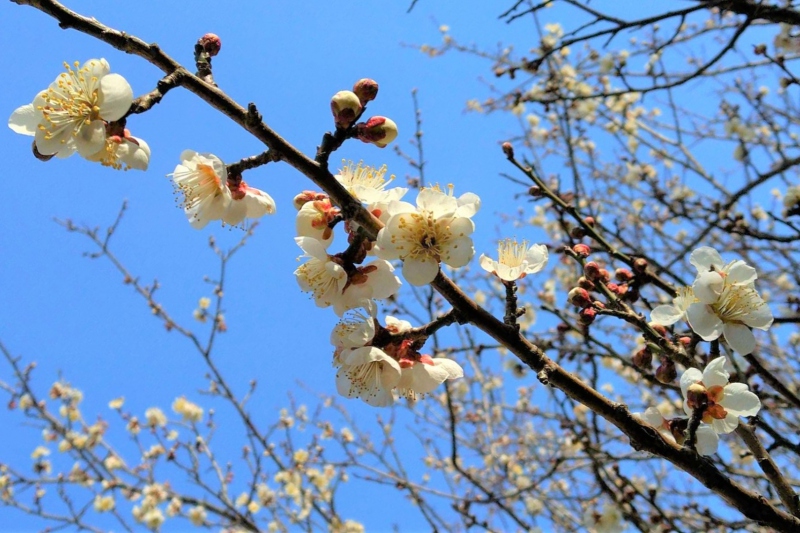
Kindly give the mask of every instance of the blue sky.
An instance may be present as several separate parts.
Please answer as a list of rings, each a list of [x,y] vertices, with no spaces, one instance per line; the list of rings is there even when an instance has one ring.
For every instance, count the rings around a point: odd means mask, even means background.
[[[191,319],[199,297],[212,295],[204,276],[216,277],[219,265],[206,243],[213,234],[223,248],[235,244],[242,233],[212,224],[201,232],[191,228],[176,205],[167,175],[185,148],[214,153],[228,163],[264,150],[254,139],[189,93],[176,89],[151,111],[128,121],[133,134],[146,140],[153,151],[149,172],[114,172],[76,157],[43,163],[30,156],[29,140],[3,127],[0,134],[9,175],[0,213],[0,338],[13,353],[38,364],[34,382],[43,392],[60,375],[85,392],[84,414],[113,419],[106,402],[122,395],[127,409],[140,414],[154,404],[166,409],[178,394],[206,403],[195,391],[208,385],[199,355],[175,333],[169,335],[107,261],[84,258],[92,243],[54,224],[54,217],[92,226],[111,224],[124,199],[130,206],[112,246],[122,261],[142,280],[159,279],[161,302],[178,320],[200,332],[205,328]],[[66,3],[73,9],[160,46],[191,69],[193,42],[207,31],[219,34],[224,46],[214,62],[215,81],[240,103],[256,102],[267,123],[296,146],[312,154],[323,133],[331,128],[329,97],[365,76],[380,82],[380,94],[368,113],[390,116],[400,127],[398,142],[408,152],[413,131],[412,88],[417,88],[423,116],[428,180],[456,184],[456,192],[476,191],[485,201],[477,218],[477,253],[493,251],[501,212],[515,209],[508,202],[517,188],[497,175],[508,170],[498,144],[518,130],[513,119],[463,113],[466,100],[485,94],[485,61],[458,55],[432,60],[405,44],[439,43],[441,23],[466,41],[492,48],[502,39],[521,42],[531,28],[526,24],[507,25],[497,20],[498,8],[485,2],[422,2],[408,15],[408,2],[389,2],[365,9],[363,2],[316,2],[299,8],[297,2],[236,2],[222,7],[219,2],[168,3],[150,0],[132,3],[89,1]],[[291,395],[309,399],[299,382],[315,393],[335,394],[328,335],[336,320],[331,310],[320,310],[297,288],[293,275],[299,250],[294,243],[293,195],[312,185],[286,165],[273,165],[247,173],[247,182],[269,192],[277,202],[278,214],[264,219],[251,242],[230,264],[224,313],[230,330],[218,339],[216,358],[234,389],[244,391],[252,378],[261,385],[249,408],[263,424],[271,423]],[[152,89],[162,73],[141,59],[124,54],[77,32],[60,30],[54,20],[33,9],[7,3],[0,5],[0,67],[11,76],[0,90],[0,111],[8,115],[56,78],[64,63],[103,57],[130,82],[137,96]],[[20,466],[30,463],[29,453],[42,439],[17,413],[0,411],[0,461]],[[386,163],[401,183],[411,170],[392,152],[351,140],[330,159],[335,165],[342,157],[375,165]],[[351,515],[379,530],[389,525],[385,512],[354,497]],[[0,507],[0,531],[28,530],[38,526],[37,521]],[[375,410],[354,401],[348,403],[356,419],[369,426]],[[232,458],[243,440],[231,439]],[[2,369],[0,379],[10,380],[8,369]]]

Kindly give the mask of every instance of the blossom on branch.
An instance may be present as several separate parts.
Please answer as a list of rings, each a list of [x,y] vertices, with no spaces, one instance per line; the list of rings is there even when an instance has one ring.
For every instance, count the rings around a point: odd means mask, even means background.
[[[318,307],[332,307],[340,317],[349,309],[364,307],[372,311],[373,306],[372,299],[384,299],[396,293],[402,282],[393,274],[394,268],[386,260],[376,260],[363,266],[348,265],[340,256],[332,256],[327,253],[323,243],[310,237],[296,237],[295,240],[304,252],[303,257],[309,260],[295,270],[295,275],[302,290],[311,292]]]
[[[666,419],[657,407],[649,407],[642,413],[633,413],[633,416],[655,427],[664,438],[674,440],[680,445],[684,444],[686,436],[684,432],[688,425],[689,419],[683,418],[678,418],[670,420]],[[701,455],[708,456],[713,455],[717,451],[719,439],[717,433],[711,426],[702,424],[697,429],[695,434],[696,438],[695,449]]]
[[[471,192],[455,198],[451,186],[447,194],[436,188],[423,188],[418,194],[416,208],[407,202],[393,201],[388,204],[389,218],[377,237],[378,256],[386,260],[403,259],[403,276],[413,285],[419,286],[431,283],[438,273],[439,261],[456,268],[466,265],[475,254],[471,236],[475,226],[470,218],[480,209],[480,198]]]
[[[702,373],[696,368],[688,368],[681,377],[680,384],[684,399],[684,410],[690,418],[694,413],[695,409],[703,409],[702,423],[709,424],[717,434],[725,434],[734,431],[738,426],[740,416],[754,416],[760,411],[761,403],[757,395],[749,391],[746,383],[728,383],[729,373],[724,369],[725,357],[718,357],[710,362]]]
[[[399,382],[401,375],[401,368],[399,363],[380,349],[372,346],[368,346],[345,351],[340,357],[342,365],[337,373],[336,379],[337,389],[340,394],[349,398],[358,397],[371,406],[380,407],[391,405],[394,401],[392,390]]]
[[[95,154],[86,157],[87,160],[99,162],[103,165],[119,170],[119,169],[130,170],[128,169],[147,170],[151,152],[149,146],[143,139],[130,135],[130,132],[126,129],[123,136],[115,135],[111,135],[107,137],[103,148]]]
[[[180,156],[181,162],[170,176],[177,191],[181,192],[184,198],[181,204],[192,226],[198,229],[205,227],[211,220],[221,220],[232,201],[231,193],[227,186],[227,170],[223,162],[216,155],[205,153],[199,153],[192,150],[184,150]]]
[[[242,180],[235,182],[228,180],[227,186],[231,193],[232,200],[222,218],[223,222],[232,226],[236,226],[242,223],[246,219],[256,219],[268,214],[271,215],[276,213],[276,204],[270,195],[259,189],[250,186]]]
[[[493,260],[483,253],[480,258],[480,264],[483,269],[498,276],[502,281],[515,281],[524,277],[528,274],[536,273],[543,269],[548,260],[548,251],[546,246],[538,244],[528,247],[527,241],[518,242],[514,239],[503,239],[498,245],[498,261]]]
[[[348,191],[351,195],[370,206],[377,204],[387,204],[392,201],[399,201],[409,189],[398,187],[386,190],[386,186],[394,180],[396,176],[392,175],[386,180],[385,176],[387,171],[386,165],[376,168],[364,165],[362,161],[356,165],[351,161],[346,164],[343,159],[343,166],[335,177]],[[367,208],[371,210],[372,206]]]
[[[692,255],[693,263],[700,271],[692,287],[693,292],[698,301],[689,305],[686,311],[688,321],[693,330],[706,341],[717,340],[722,334],[732,349],[741,354],[750,354],[755,348],[755,338],[750,328],[766,330],[771,326],[773,319],[772,312],[754,288],[754,282],[757,277],[757,272],[743,261],[737,260],[720,267],[722,262],[715,250],[707,248],[699,255],[697,249]],[[707,266],[709,270],[702,270]]]
[[[400,364],[402,371],[400,380],[397,385],[398,393],[410,400],[415,400],[420,396],[429,393],[447,380],[460,378],[464,376],[463,368],[455,361],[440,357],[432,358],[428,355],[422,355],[417,360],[401,359]]]
[[[698,301],[693,292],[692,287],[682,287],[677,290],[677,295],[673,300],[673,305],[660,305],[654,308],[651,312],[651,322],[659,325],[666,326],[671,325],[686,317],[686,313],[689,306],[693,303]]]
[[[18,133],[35,137],[35,146],[39,154],[67,157],[76,152],[87,158],[96,154],[106,147],[106,123],[121,119],[128,111],[133,100],[132,88],[120,74],[111,74],[108,62],[104,59],[92,59],[79,66],[78,61],[72,66],[65,63],[66,72],[59,75],[49,87],[37,94],[32,103],[16,109],[8,120],[9,128]]]

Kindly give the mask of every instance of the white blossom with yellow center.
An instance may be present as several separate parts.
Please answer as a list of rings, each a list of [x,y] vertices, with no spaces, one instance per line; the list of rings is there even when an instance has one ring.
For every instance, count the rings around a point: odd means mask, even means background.
[[[227,185],[227,170],[223,162],[213,154],[199,153],[192,150],[186,150],[181,153],[181,163],[177,165],[174,172],[170,175],[177,191],[183,194],[183,200],[180,205],[184,210],[192,226],[198,229],[205,227],[211,220],[221,220],[233,200]]]
[[[716,340],[722,335],[734,351],[744,355],[751,353],[755,348],[755,338],[750,328],[767,330],[773,322],[773,316],[770,309],[754,288],[754,283],[757,278],[756,270],[739,259],[725,265],[718,253],[712,248],[704,247],[692,252],[691,261],[699,273],[692,287],[693,294],[697,300],[686,308],[686,316],[693,331],[706,341]]]
[[[66,71],[58,76],[50,86],[35,97],[32,103],[15,109],[8,122],[10,128],[17,133],[34,136],[36,148],[40,154],[67,157],[76,151],[84,157],[90,157],[104,149],[106,141],[106,123],[118,120],[127,113],[133,100],[133,92],[127,81],[120,74],[111,74],[108,62],[104,59],[92,59],[80,66],[76,61],[72,67],[65,63]]]
[[[504,239],[498,243],[498,261],[493,260],[483,253],[480,258],[480,264],[483,269],[498,276],[503,281],[515,281],[524,277],[528,274],[536,273],[543,269],[548,260],[548,251],[546,246],[537,244],[528,247],[527,241],[520,242],[510,239]]]
[[[452,186],[446,194],[437,188],[423,188],[418,194],[416,208],[407,202],[393,201],[388,204],[388,219],[384,228],[380,230],[377,240],[377,255],[385,260],[403,259],[403,276],[413,285],[419,286],[431,283],[438,273],[440,261],[456,269],[466,265],[475,254],[471,236],[475,226],[470,218],[480,209],[480,198],[471,192],[456,198],[452,195]]]
[[[341,356],[342,365],[337,373],[336,379],[337,391],[342,395],[348,398],[358,397],[371,406],[380,407],[391,405],[394,401],[392,390],[399,382],[401,375],[401,368],[398,362],[377,347],[368,346],[344,351]]]
[[[376,168],[365,165],[361,162],[354,164],[351,160],[334,177],[355,197],[366,204],[387,204],[391,201],[399,201],[409,189],[400,187],[385,189],[395,178],[394,174],[385,179],[387,169],[386,165]]]

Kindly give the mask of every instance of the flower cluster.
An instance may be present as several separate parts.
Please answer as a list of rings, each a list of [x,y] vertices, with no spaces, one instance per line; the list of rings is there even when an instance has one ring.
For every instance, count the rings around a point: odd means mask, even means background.
[[[757,278],[756,270],[739,259],[726,264],[717,251],[709,247],[702,247],[691,253],[690,262],[699,271],[692,286],[681,288],[672,305],[660,305],[651,312],[651,321],[664,326],[671,325],[682,319],[686,319],[693,331],[706,341],[711,341],[723,336],[733,351],[746,355],[755,350],[755,338],[750,328],[767,330],[773,322],[773,316],[769,308],[754,288],[754,283]]]
[[[65,63],[66,72],[61,74],[44,90],[38,93],[31,103],[17,108],[9,118],[8,125],[15,132],[33,137],[36,156],[46,160],[53,156],[64,158],[76,153],[91,161],[96,161],[116,169],[135,169],[146,170],[149,162],[150,150],[147,144],[116,123],[127,114],[133,101],[133,93],[130,85],[120,74],[111,74],[108,62],[104,59],[92,59],[81,65],[77,62],[71,65]]]
[[[338,369],[336,381],[338,393],[349,398],[358,397],[369,405],[381,407],[391,405],[394,401],[394,392],[412,401],[432,391],[446,380],[463,377],[463,369],[454,361],[441,357],[433,358],[418,351],[417,343],[410,323],[390,316],[386,317],[386,327],[380,326],[373,317],[362,313],[355,313],[338,324],[330,339],[335,348],[334,364]]]

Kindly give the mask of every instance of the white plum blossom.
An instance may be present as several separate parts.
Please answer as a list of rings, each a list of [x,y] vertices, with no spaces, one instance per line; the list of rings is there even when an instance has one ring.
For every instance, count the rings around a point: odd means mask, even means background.
[[[701,424],[698,428],[695,434],[696,438],[695,449],[701,455],[708,456],[713,455],[717,451],[719,439],[717,433],[711,426]],[[675,440],[675,436],[671,428],[670,422],[663,416],[658,408],[654,407],[648,407],[644,413],[633,413],[634,416],[655,427],[666,440]],[[685,437],[681,438],[679,434],[679,444],[683,444]],[[680,419],[686,422],[688,427],[688,419]]]
[[[96,153],[85,158],[91,161],[99,162],[103,165],[116,169],[122,169],[127,170],[131,169],[142,170],[147,170],[151,153],[149,146],[143,139],[129,135],[129,131],[125,130],[125,136],[112,135],[107,137],[104,147]]]
[[[352,161],[346,164],[343,159],[343,167],[335,177],[354,197],[367,204],[387,204],[392,201],[399,201],[409,189],[398,187],[386,190],[386,186],[394,180],[396,176],[392,175],[387,179],[385,177],[387,170],[386,164],[376,169],[360,162],[356,165]]]
[[[725,272],[721,271],[700,272],[694,283],[693,292],[698,301],[688,306],[686,313],[687,319],[694,332],[707,341],[716,340],[722,335],[734,351],[744,355],[751,353],[755,348],[755,338],[750,328],[767,330],[774,320],[771,311],[754,288],[755,270],[740,261]]]
[[[246,219],[256,219],[268,214],[271,215],[276,213],[276,206],[274,201],[270,195],[259,189],[249,186],[245,181],[241,181],[236,185],[227,184],[232,196],[232,200],[228,207],[223,214],[222,221],[227,224],[233,226],[239,225]]]
[[[334,237],[334,233],[332,229],[329,225],[339,213],[338,207],[333,206],[329,198],[324,198],[305,202],[298,211],[296,218],[296,231],[298,236],[303,237],[311,237],[323,243],[325,247],[329,246]]]
[[[170,175],[177,190],[183,193],[184,199],[181,204],[192,226],[198,229],[205,227],[211,220],[221,220],[233,199],[227,185],[227,170],[223,162],[213,154],[199,153],[192,150],[186,150],[181,153],[181,163],[176,166],[174,173]]]
[[[344,351],[340,357],[342,365],[339,369],[336,377],[337,391],[342,395],[349,398],[358,397],[373,407],[382,407],[390,405],[395,401],[392,390],[398,384],[401,374],[401,368],[399,363],[379,348],[370,346]]]
[[[376,332],[376,327],[374,318],[368,313],[366,314],[358,310],[354,310],[345,315],[341,321],[335,326],[331,333],[330,340],[331,344],[338,349],[351,349],[365,346],[372,340]]]
[[[447,194],[436,188],[424,188],[418,194],[416,208],[407,202],[395,201],[389,203],[388,208],[389,217],[384,228],[380,230],[377,240],[377,255],[386,260],[403,259],[403,275],[412,285],[419,286],[431,283],[439,271],[439,261],[457,269],[467,264],[475,253],[471,237],[475,225],[470,218],[477,212],[480,206],[480,199],[474,193],[467,193],[458,198],[452,196],[452,186]]]
[[[397,384],[398,393],[410,400],[416,399],[420,396],[431,392],[446,380],[461,378],[464,374],[462,367],[454,361],[446,358],[432,358],[427,355],[422,355],[419,360],[413,361],[401,360],[400,365],[402,369],[400,380]]]
[[[590,531],[594,533],[621,533],[624,529],[622,521],[622,516],[616,504],[606,503],[603,507],[602,513],[598,513],[592,508],[587,509],[584,515],[584,526]]]
[[[8,125],[13,131],[25,135],[34,136],[36,149],[40,154],[67,157],[76,152],[85,157],[93,156],[106,147],[106,123],[121,119],[128,111],[133,100],[132,88],[120,74],[111,74],[108,62],[104,59],[91,59],[80,66],[77,61],[71,66],[65,63],[66,72],[60,74],[48,88],[38,93],[32,102],[15,110],[9,119]]]
[[[312,293],[318,307],[333,307],[335,312],[341,317],[346,310],[365,306],[371,313],[374,305],[370,300],[387,298],[396,293],[402,283],[394,274],[394,268],[386,260],[376,260],[363,266],[356,267],[350,273],[345,269],[344,262],[339,257],[328,255],[323,243],[310,237],[296,237],[295,240],[304,252],[303,257],[309,260],[295,270],[295,275],[302,290]]]
[[[503,239],[498,245],[498,261],[493,260],[483,253],[480,258],[480,264],[483,269],[498,276],[502,281],[515,281],[524,277],[528,274],[536,273],[543,269],[548,260],[548,251],[546,246],[539,244],[535,244],[529,247],[527,241],[518,242],[514,239]]]
[[[686,313],[689,306],[694,302],[698,301],[693,292],[692,287],[682,287],[677,290],[677,295],[673,300],[673,305],[660,305],[654,308],[651,312],[651,322],[659,325],[666,326],[671,325],[686,317]]]
[[[725,434],[734,431],[738,426],[740,416],[754,416],[760,411],[761,403],[757,395],[749,391],[747,385],[743,383],[728,383],[729,374],[724,368],[726,358],[721,356],[712,360],[702,372],[694,368],[687,369],[681,377],[680,384],[684,399],[684,410],[690,418],[693,414],[695,409],[705,404],[702,421],[712,427],[717,434]]]

